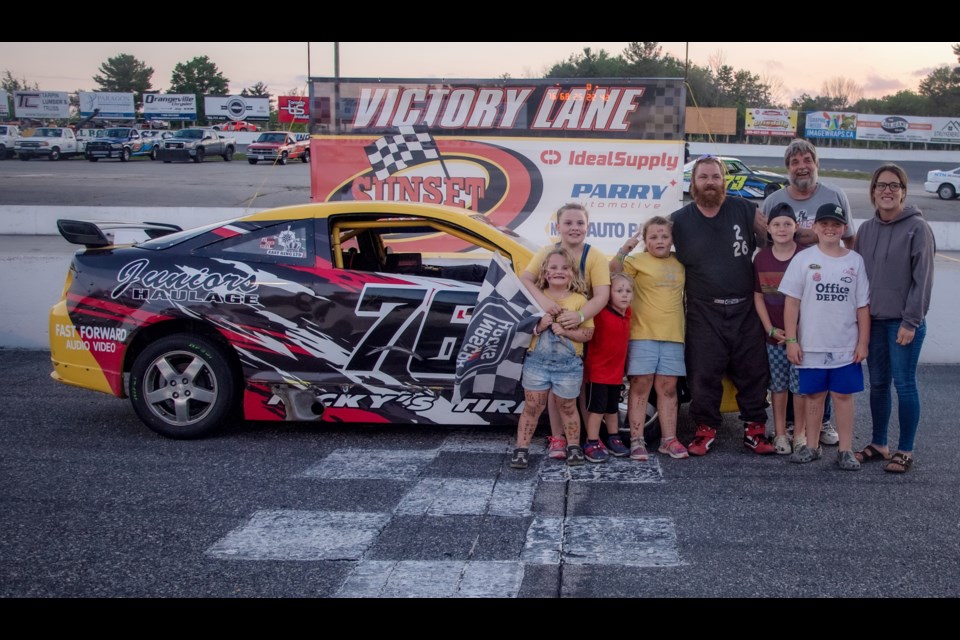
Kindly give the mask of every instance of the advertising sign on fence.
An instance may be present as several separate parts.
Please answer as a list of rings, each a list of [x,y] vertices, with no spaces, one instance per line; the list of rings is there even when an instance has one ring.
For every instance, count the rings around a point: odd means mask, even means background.
[[[14,108],[16,117],[21,118],[52,119],[61,119],[70,117],[68,92],[18,91],[14,91]]]
[[[144,94],[143,119],[150,120],[162,120],[197,121],[197,109],[196,96],[192,94]]]
[[[653,214],[669,214],[682,204],[682,171],[685,93],[681,79],[558,80],[470,80],[437,82],[429,80],[341,80],[337,88],[331,79],[313,79],[311,86],[311,196],[313,201],[354,200],[402,201],[444,204],[468,209],[543,245],[557,235],[551,216],[565,202],[581,202],[591,214],[587,242],[612,255]]]
[[[746,108],[745,113],[745,135],[779,136],[792,137],[796,135],[797,127],[797,111],[793,110],[762,108]]]
[[[93,117],[97,119],[125,119],[134,120],[136,115],[134,97],[134,93],[104,92],[79,92],[80,117]],[[99,109],[99,113],[94,117],[95,111]]]
[[[294,96],[278,96],[278,119],[280,123],[309,123],[310,118],[309,109],[309,99],[306,97]]]
[[[857,130],[857,114],[848,112],[824,111],[806,112],[805,132],[804,137],[812,138],[855,139]]]
[[[909,142],[930,142],[932,129],[931,118],[918,116],[898,116],[892,115],[858,114],[856,136],[856,140],[879,140]]]
[[[269,120],[269,99],[240,96],[215,97],[205,96],[204,101],[206,118],[213,121],[222,120],[236,121],[251,120]]]

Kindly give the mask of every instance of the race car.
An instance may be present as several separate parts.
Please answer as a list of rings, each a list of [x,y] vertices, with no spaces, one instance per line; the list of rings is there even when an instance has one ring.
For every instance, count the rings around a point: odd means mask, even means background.
[[[754,171],[737,158],[720,156],[719,159],[724,162],[726,171],[727,195],[749,198],[764,198],[777,190],[786,186],[788,182],[787,178],[781,175],[765,171]],[[689,194],[692,167],[695,161],[690,161],[684,167],[684,194]]]
[[[54,380],[130,399],[137,416],[155,432],[175,439],[204,437],[230,419],[445,424],[516,424],[521,401],[453,401],[455,360],[492,253],[500,252],[519,275],[537,248],[510,231],[496,227],[485,216],[450,207],[404,203],[337,202],[280,208],[186,231],[154,223],[135,224],[153,238],[131,245],[113,246],[108,234],[132,225],[60,220],[57,227],[67,240],[87,246],[73,257],[61,299],[50,311],[49,330]]]

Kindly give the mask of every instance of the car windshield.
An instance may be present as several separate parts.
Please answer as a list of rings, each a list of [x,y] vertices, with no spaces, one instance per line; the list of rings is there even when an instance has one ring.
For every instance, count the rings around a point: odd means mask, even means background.
[[[257,141],[258,142],[282,143],[285,142],[286,138],[285,134],[279,134],[276,133],[272,134],[262,134]]]
[[[62,130],[59,128],[37,128],[35,135],[37,137],[62,137]]]
[[[104,136],[111,138],[124,138],[128,137],[129,133],[129,129],[123,128],[112,128],[106,130]]]
[[[176,132],[173,137],[175,138],[194,139],[201,139],[203,133],[201,130],[185,129]]]

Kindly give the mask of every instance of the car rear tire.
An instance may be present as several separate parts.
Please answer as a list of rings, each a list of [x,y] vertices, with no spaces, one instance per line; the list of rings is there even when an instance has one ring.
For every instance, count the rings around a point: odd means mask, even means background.
[[[8,158],[6,146],[2,144],[0,144],[0,160],[5,160]]]
[[[771,183],[767,184],[764,190],[764,197],[768,197],[772,194],[779,190],[780,190],[781,186],[777,184]]]
[[[151,161],[153,161],[157,160],[158,154],[157,148],[153,147],[149,155]]]
[[[234,149],[231,147],[227,147],[222,157],[224,161],[228,162],[232,161],[234,153]]]
[[[176,439],[193,439],[208,436],[223,424],[234,410],[237,393],[237,378],[222,347],[207,338],[190,334],[174,334],[148,345],[137,357],[131,371],[129,394],[135,412],[150,429],[163,436]]]
[[[957,193],[954,187],[950,184],[943,184],[938,188],[937,193],[940,199],[946,200],[950,200],[956,197]]]
[[[97,162],[99,158],[93,157],[88,157],[88,161],[93,162]]]
[[[302,162],[305,163],[309,163],[310,159],[310,156],[309,151],[305,151],[303,155],[301,157]]]
[[[19,156],[20,160],[23,161],[28,161],[30,158],[30,156],[25,155],[21,153]]]

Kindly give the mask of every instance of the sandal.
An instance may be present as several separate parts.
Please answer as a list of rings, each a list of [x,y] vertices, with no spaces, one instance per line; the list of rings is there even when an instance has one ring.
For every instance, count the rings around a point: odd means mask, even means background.
[[[911,469],[913,462],[912,456],[897,452],[891,456],[884,466],[885,471],[893,473],[905,473]]]
[[[858,462],[862,463],[879,460],[889,461],[891,458],[889,453],[885,454],[881,451],[873,444],[869,444],[863,449],[855,453],[854,455]]]

